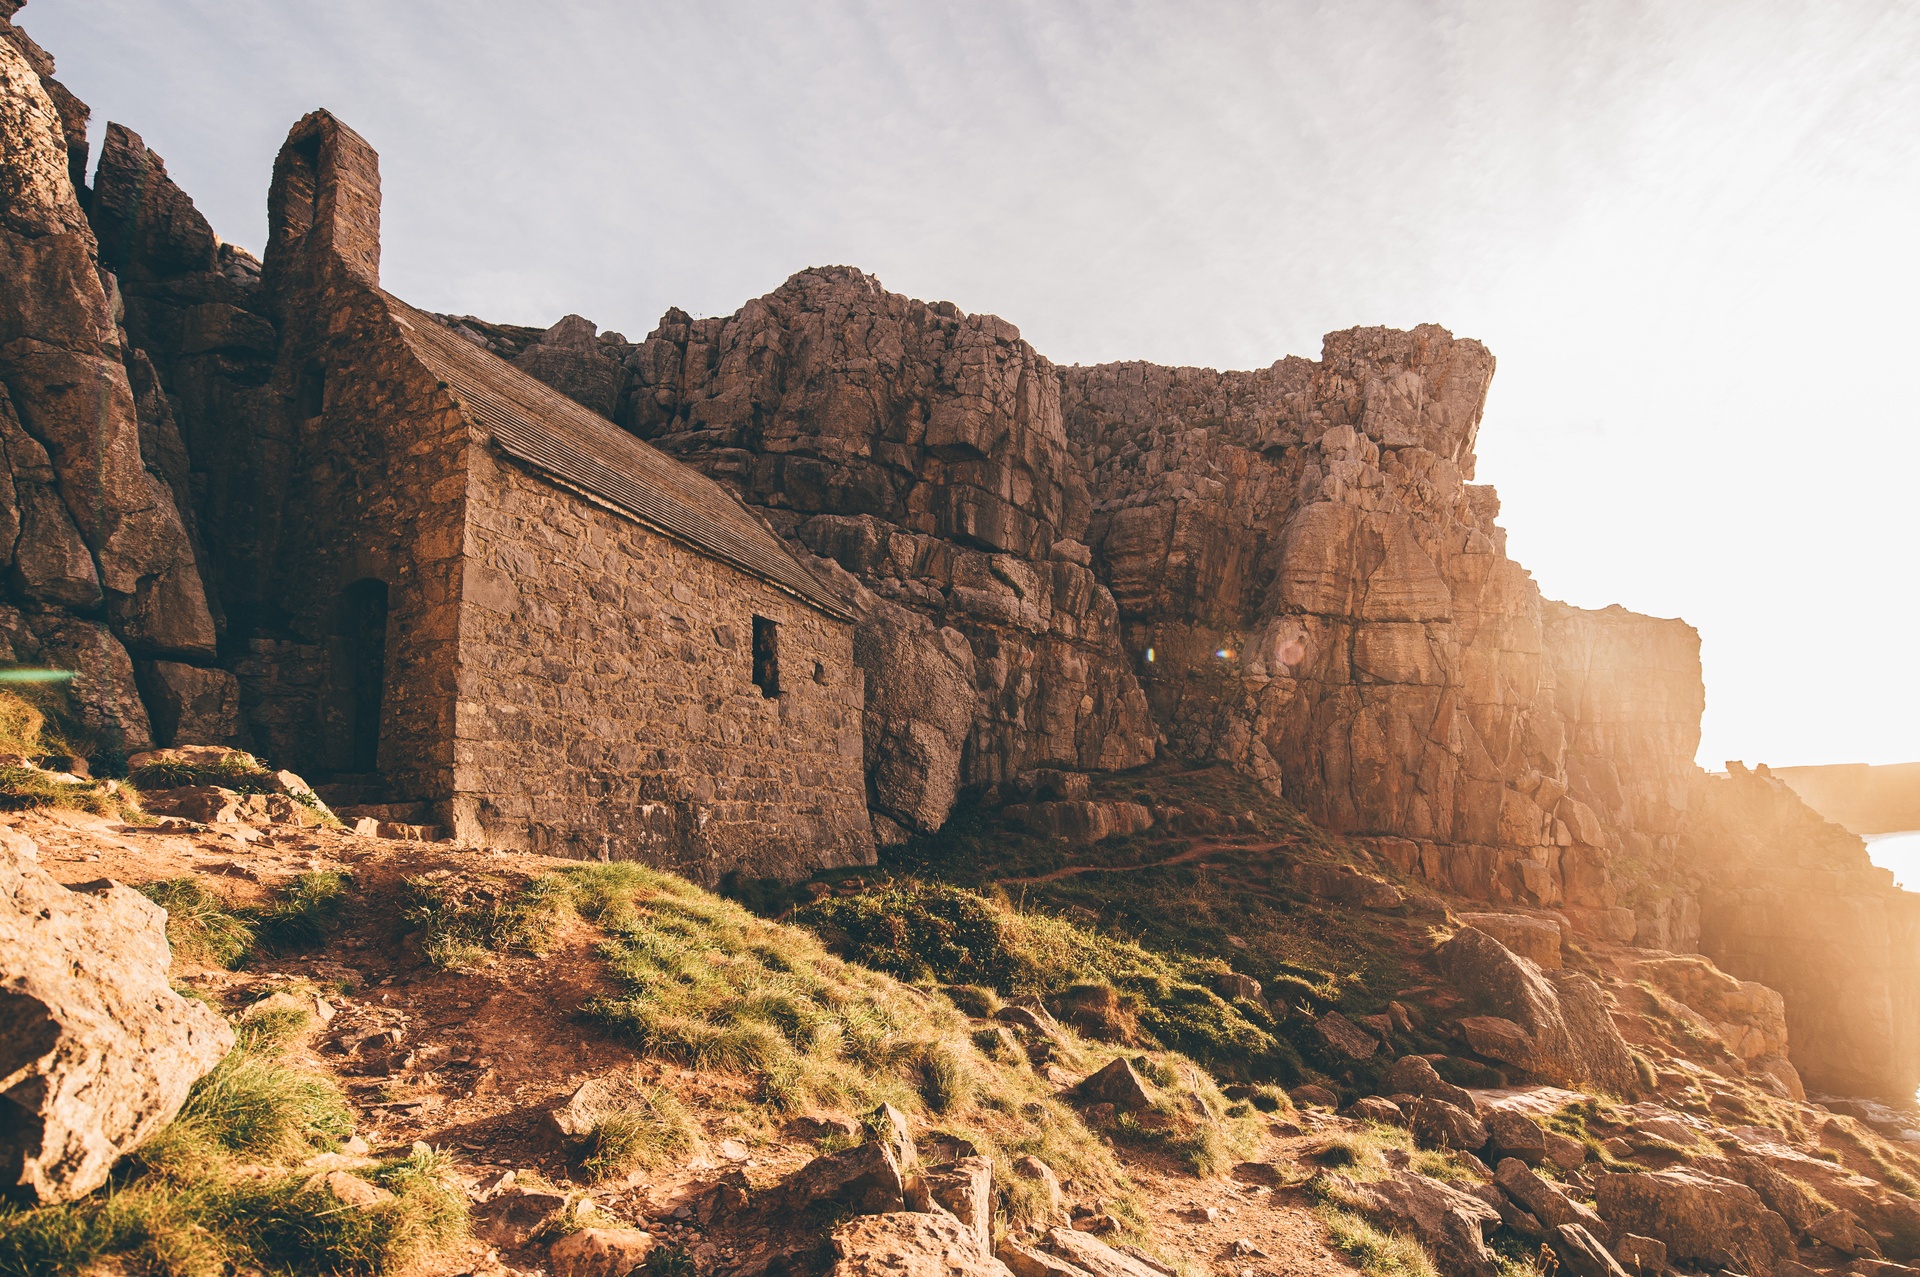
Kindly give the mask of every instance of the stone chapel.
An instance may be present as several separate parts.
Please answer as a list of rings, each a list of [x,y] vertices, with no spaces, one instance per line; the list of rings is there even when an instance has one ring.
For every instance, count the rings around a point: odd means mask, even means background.
[[[734,495],[381,289],[378,156],[364,140],[325,110],[297,122],[274,164],[263,280],[281,332],[272,385],[285,417],[272,429],[288,481],[258,495],[275,538],[261,548],[262,595],[282,630],[321,638],[253,655],[246,678],[270,738],[259,742],[277,761],[326,777],[361,802],[413,805],[463,841],[588,858],[641,859],[710,883],[734,868],[787,876],[874,858],[863,780],[861,678],[852,658],[853,614]]]

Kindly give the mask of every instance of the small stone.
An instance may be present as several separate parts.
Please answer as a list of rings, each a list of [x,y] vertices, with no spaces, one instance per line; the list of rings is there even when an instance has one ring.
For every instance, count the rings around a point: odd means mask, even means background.
[[[639,1230],[619,1228],[587,1228],[564,1236],[554,1242],[548,1251],[555,1277],[625,1277],[643,1264],[655,1244],[650,1235]]]
[[[1330,1109],[1338,1109],[1338,1096],[1329,1089],[1313,1084],[1304,1084],[1294,1088],[1288,1092],[1289,1097],[1297,1107],[1318,1107]]]

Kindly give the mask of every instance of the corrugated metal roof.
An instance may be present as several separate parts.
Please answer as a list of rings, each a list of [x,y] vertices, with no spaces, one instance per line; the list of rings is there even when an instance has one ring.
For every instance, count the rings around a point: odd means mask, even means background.
[[[712,479],[673,460],[598,415],[390,295],[381,294],[402,326],[410,348],[450,389],[467,413],[503,451],[564,485],[605,502],[697,550],[747,572],[838,619],[855,620],[848,607],[786,550],[780,539],[756,519],[734,495]]]

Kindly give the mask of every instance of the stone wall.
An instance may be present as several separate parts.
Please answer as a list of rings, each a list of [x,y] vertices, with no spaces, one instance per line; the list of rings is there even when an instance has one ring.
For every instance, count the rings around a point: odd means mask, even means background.
[[[454,827],[468,839],[579,857],[643,860],[711,885],[729,871],[794,878],[824,866],[872,863],[862,772],[861,676],[853,661],[853,628],[748,575],[559,488],[488,449],[472,456],[466,499],[470,515],[461,620]],[[754,681],[754,617],[777,624],[779,695],[766,696]]]

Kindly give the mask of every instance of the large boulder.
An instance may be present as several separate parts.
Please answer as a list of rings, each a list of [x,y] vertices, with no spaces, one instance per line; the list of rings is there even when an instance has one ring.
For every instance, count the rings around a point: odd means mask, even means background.
[[[858,1216],[835,1229],[830,1238],[836,1260],[830,1277],[1014,1277],[1010,1269],[976,1241],[968,1228],[950,1214],[895,1212]]]
[[[1630,1052],[1610,1017],[1604,993],[1590,977],[1567,969],[1547,972],[1478,929],[1463,928],[1439,948],[1437,957],[1445,974],[1470,999],[1519,1029],[1520,1035],[1486,1033],[1473,1036],[1476,1050],[1519,1067],[1540,1080],[1560,1085],[1589,1085],[1621,1095],[1630,1095],[1638,1084]]]
[[[233,1030],[211,1007],[179,997],[169,986],[165,911],[130,888],[106,880],[69,890],[39,867],[34,842],[13,829],[0,828],[0,1100],[0,1193],[40,1202],[70,1201],[102,1185],[116,1160],[176,1116],[193,1083],[213,1068],[234,1044]]]
[[[1410,1055],[1399,1058],[1382,1079],[1382,1085],[1388,1094],[1407,1094],[1442,1101],[1471,1113],[1478,1111],[1478,1103],[1465,1088],[1449,1083],[1441,1078],[1431,1061],[1422,1056]]]
[[[1402,1169],[1389,1178],[1371,1182],[1358,1182],[1342,1175],[1326,1175],[1334,1199],[1354,1207],[1380,1225],[1410,1233],[1436,1257],[1450,1277],[1493,1277],[1499,1271],[1485,1240],[1486,1234],[1502,1222],[1498,1212],[1481,1200],[1433,1178]]]
[[[1450,1148],[1468,1152],[1480,1150],[1488,1141],[1488,1129],[1472,1112],[1440,1100],[1419,1098],[1412,1105],[1409,1114],[1409,1127],[1416,1141],[1425,1148]]]
[[[1745,1185],[1695,1170],[1677,1168],[1657,1172],[1606,1175],[1598,1179],[1596,1199],[1599,1212],[1616,1231],[1654,1238],[1664,1243],[1673,1259],[1725,1267],[1757,1277],[1772,1277],[1776,1264],[1794,1255],[1793,1239],[1786,1221],[1765,1205],[1759,1194]]]
[[[1536,1175],[1520,1160],[1509,1157],[1501,1160],[1496,1168],[1495,1183],[1512,1199],[1550,1230],[1565,1225],[1579,1226],[1605,1241],[1612,1237],[1613,1231],[1593,1209],[1568,1197],[1560,1188]]]

